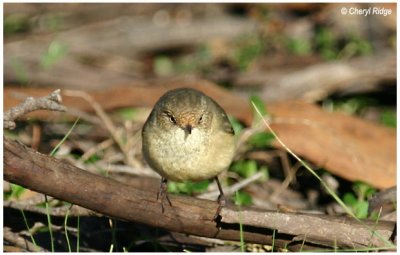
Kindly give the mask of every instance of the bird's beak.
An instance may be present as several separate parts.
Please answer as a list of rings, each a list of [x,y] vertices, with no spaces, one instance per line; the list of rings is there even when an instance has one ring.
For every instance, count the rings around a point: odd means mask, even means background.
[[[184,138],[186,142],[187,137],[191,134],[193,126],[192,128],[192,125],[188,124],[185,126],[181,128],[185,131],[185,133]]]
[[[185,127],[185,130],[190,134],[191,134],[192,128],[193,127],[189,124],[188,123]]]

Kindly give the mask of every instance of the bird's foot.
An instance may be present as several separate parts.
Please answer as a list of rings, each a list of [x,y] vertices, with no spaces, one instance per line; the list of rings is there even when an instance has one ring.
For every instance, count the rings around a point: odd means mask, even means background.
[[[213,221],[217,222],[219,217],[221,217],[220,214],[220,213],[222,209],[226,204],[226,200],[224,195],[222,194],[221,193],[218,197],[217,201],[218,203],[218,207],[215,214],[213,218]]]
[[[157,200],[161,199],[161,203],[162,213],[164,213],[164,203],[165,199],[167,200],[170,206],[172,206],[172,204],[168,196],[167,189],[167,181],[169,181],[165,178],[162,178],[161,181],[159,192],[157,194]]]

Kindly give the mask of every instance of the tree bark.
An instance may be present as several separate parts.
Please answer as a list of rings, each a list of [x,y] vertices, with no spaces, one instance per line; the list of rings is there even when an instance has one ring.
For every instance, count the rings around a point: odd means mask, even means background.
[[[4,179],[28,188],[118,219],[143,223],[150,226],[163,228],[171,231],[226,240],[240,240],[239,227],[242,223],[244,241],[249,243],[274,244],[274,248],[285,248],[292,250],[331,249],[336,246],[343,248],[391,247],[389,241],[392,237],[395,223],[382,221],[378,222],[363,221],[377,232],[382,238],[373,237],[371,231],[364,227],[358,222],[347,217],[340,218],[323,216],[294,214],[278,212],[264,212],[247,209],[239,210],[229,206],[224,208],[221,213],[222,218],[216,223],[212,220],[218,205],[215,201],[203,200],[185,196],[169,195],[173,206],[166,205],[162,214],[160,204],[156,199],[156,194],[133,187],[108,178],[90,173],[73,166],[68,163],[40,153],[17,142],[5,137],[4,142]]]

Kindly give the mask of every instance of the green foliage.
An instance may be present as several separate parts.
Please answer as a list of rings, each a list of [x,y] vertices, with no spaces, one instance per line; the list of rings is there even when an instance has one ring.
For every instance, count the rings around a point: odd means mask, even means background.
[[[18,33],[26,32],[30,30],[31,29],[29,21],[29,17],[27,15],[19,13],[14,13],[16,14],[11,14],[4,17],[4,22],[3,26],[4,30],[4,34],[5,36],[9,36]]]
[[[364,200],[368,199],[373,196],[376,192],[376,190],[367,184],[359,181],[358,181],[353,184],[353,189],[357,195],[359,199]]]
[[[87,164],[93,164],[102,159],[98,154],[93,154],[92,156],[87,159],[84,163]]]
[[[262,178],[260,178],[260,181],[264,181],[268,179],[269,177],[269,172],[267,167],[263,166],[259,168],[255,160],[240,160],[235,162],[231,165],[230,170],[237,173],[242,177],[244,178],[248,178],[252,176],[258,172],[263,172]]]
[[[348,192],[344,194],[343,199],[344,203],[349,206],[357,217],[361,219],[366,218],[367,218],[368,214],[368,199],[377,191],[365,183],[359,182],[355,182],[353,185],[353,189],[354,193],[352,193]]]
[[[321,55],[323,58],[328,59],[335,59],[337,55],[336,43],[334,37],[333,33],[327,28],[321,28],[316,31],[315,39],[315,43],[317,50]]]
[[[389,127],[391,127],[396,128],[397,124],[397,120],[396,111],[394,110],[390,110],[388,109],[383,112],[380,117],[380,122],[385,125]]]
[[[203,180],[205,181],[197,182],[190,182],[192,181],[181,182],[183,183],[170,181],[168,183],[168,192],[173,193],[182,193],[190,195],[194,193],[200,193],[206,191],[211,181],[207,180]]]
[[[242,131],[244,127],[237,119],[232,116],[228,116],[229,120],[232,125],[233,129],[235,133],[235,135],[237,135]]]
[[[253,175],[257,172],[258,169],[257,164],[254,160],[240,160],[233,163],[230,169],[234,172],[238,173],[241,176],[245,178],[247,178]]]
[[[11,190],[12,191],[5,194],[6,199],[7,199],[13,198],[18,199],[26,190],[27,189],[21,186],[16,184],[10,183]]]
[[[366,218],[368,215],[368,202],[366,201],[361,201],[357,200],[357,199],[353,193],[347,193],[343,196],[343,200],[346,205],[350,206],[356,216],[361,219]]]
[[[340,53],[339,58],[345,57],[349,57],[357,55],[368,55],[372,53],[373,52],[373,48],[370,42],[367,41],[354,35],[355,34],[350,34],[348,37],[348,42]]]
[[[167,76],[173,74],[174,70],[174,66],[173,62],[169,57],[165,56],[159,56],[155,58],[153,66],[153,72],[158,76]]]
[[[306,40],[302,39],[291,38],[287,40],[287,47],[290,53],[301,56],[308,55],[312,53],[312,48],[310,42]]]
[[[244,71],[245,70],[246,70],[251,63],[253,61],[262,54],[265,48],[265,44],[263,39],[257,36],[246,36],[248,37],[243,37],[238,40],[235,46],[234,58],[234,62],[236,63],[240,70]]]
[[[329,60],[337,59],[342,58],[347,58],[358,55],[367,55],[373,53],[373,48],[370,42],[353,34],[350,34],[344,38],[336,38],[330,29],[326,27],[322,27],[316,31],[315,42],[316,49],[323,58]],[[345,45],[341,46],[340,39],[344,39],[344,44]]]
[[[159,76],[166,76],[178,73],[178,74],[195,72],[196,73],[201,73],[207,75],[214,72],[215,64],[221,59],[217,59],[208,45],[202,45],[196,49],[194,53],[178,56],[174,59],[168,56],[162,55],[155,56],[153,67],[153,72]],[[223,57],[224,60],[228,60],[230,65],[236,66],[242,71],[246,70],[251,63],[254,60],[263,53],[265,47],[262,39],[257,36],[245,36],[240,38],[232,43],[232,52],[227,53],[227,55]]]
[[[47,50],[42,56],[40,60],[40,64],[43,69],[48,69],[55,64],[60,60],[67,54],[68,50],[67,46],[57,41],[52,41],[54,42],[51,42]]]
[[[256,133],[249,137],[250,138],[246,141],[255,148],[257,148],[257,149],[269,147],[271,144],[271,143],[275,138],[272,133],[268,132],[258,132],[260,133]]]
[[[129,108],[123,108],[118,110],[117,113],[119,117],[120,117],[124,120],[132,120],[136,117],[137,113],[137,109],[135,108],[127,107]]]
[[[237,191],[232,197],[233,200],[236,205],[243,206],[247,206],[252,204],[252,197],[247,192],[243,191]]]
[[[259,172],[262,172],[263,174],[259,180],[260,182],[264,182],[268,180],[270,176],[269,175],[269,171],[267,166],[262,166],[259,168]]]
[[[356,115],[362,114],[365,110],[371,107],[376,107],[381,112],[379,118],[380,123],[384,125],[389,127],[396,128],[397,122],[396,110],[391,109],[380,106],[379,102],[375,98],[366,96],[356,96],[349,98],[332,100],[330,99],[325,100],[322,104],[322,106],[325,110],[332,111],[338,111],[343,112],[347,114]]]
[[[348,114],[358,114],[362,112],[362,110],[369,106],[374,105],[376,104],[376,100],[372,98],[368,97],[360,96],[355,96],[351,98],[350,98],[334,100],[325,100],[323,103],[323,108],[330,111],[339,111],[344,112]]]

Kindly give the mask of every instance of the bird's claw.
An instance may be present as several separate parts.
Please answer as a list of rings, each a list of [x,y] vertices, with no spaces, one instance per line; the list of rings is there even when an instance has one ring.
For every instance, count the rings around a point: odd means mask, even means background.
[[[167,179],[163,178],[162,178],[159,191],[157,194],[157,202],[160,199],[162,211],[163,214],[164,212],[164,203],[165,199],[167,200],[170,206],[172,206],[172,204],[168,196],[167,191]]]

